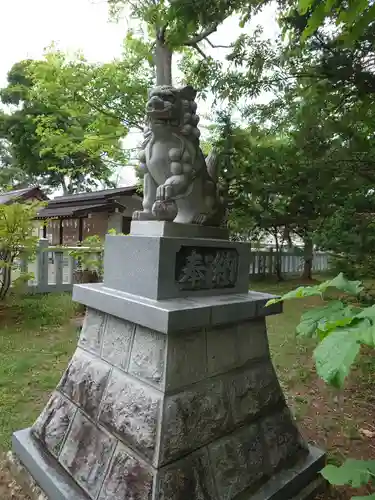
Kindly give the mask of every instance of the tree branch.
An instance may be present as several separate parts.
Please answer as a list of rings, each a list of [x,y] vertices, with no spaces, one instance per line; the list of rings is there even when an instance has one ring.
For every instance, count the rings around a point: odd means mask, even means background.
[[[77,92],[75,95],[88,105],[100,113],[113,119],[119,120],[121,122],[126,122],[123,117],[118,115],[111,111],[106,110],[102,108],[101,108],[92,102],[88,100],[81,94]],[[128,121],[128,125],[135,128],[140,129],[138,130],[143,131],[143,126],[139,125],[139,124],[134,122]]]
[[[210,35],[216,31],[218,27],[218,23],[215,23],[208,28],[206,30],[199,34],[186,41],[183,45],[188,46],[193,46],[207,38]]]
[[[206,40],[211,47],[214,48],[224,48],[228,49],[233,47],[233,45],[216,45],[211,42],[207,37]]]
[[[193,47],[193,48],[198,51],[199,54],[205,59],[209,58],[206,55],[199,46],[198,44],[195,44],[191,46]]]

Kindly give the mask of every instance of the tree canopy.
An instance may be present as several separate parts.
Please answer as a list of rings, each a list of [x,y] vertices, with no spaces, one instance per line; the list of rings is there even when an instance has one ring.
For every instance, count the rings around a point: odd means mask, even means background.
[[[140,64],[129,46],[125,45],[124,59],[105,64],[90,64],[82,57],[71,58],[52,48],[41,61],[26,60],[15,64],[8,74],[8,85],[0,92],[1,102],[9,108],[0,114],[0,136],[7,142],[13,168],[20,169],[28,180],[32,179],[51,188],[62,188],[65,193],[94,188],[99,184],[111,185],[110,179],[114,168],[127,162],[128,154],[123,148],[122,142],[131,128],[142,129],[144,102],[151,77],[151,69],[144,61]]]

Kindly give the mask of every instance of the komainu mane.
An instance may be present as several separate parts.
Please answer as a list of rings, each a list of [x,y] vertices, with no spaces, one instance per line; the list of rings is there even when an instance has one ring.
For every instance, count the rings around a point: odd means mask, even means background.
[[[196,113],[197,105],[195,101],[196,91],[190,86],[179,89],[169,86],[161,86],[153,89],[150,93],[146,107],[147,117],[147,125],[145,129],[145,138],[139,157],[144,176],[144,188],[143,211],[134,212],[133,218],[139,220],[167,220],[179,223],[192,223],[216,226],[220,225],[224,214],[224,207],[218,195],[217,180],[217,163],[213,154],[206,161],[199,145],[200,132],[198,128],[199,117]]]

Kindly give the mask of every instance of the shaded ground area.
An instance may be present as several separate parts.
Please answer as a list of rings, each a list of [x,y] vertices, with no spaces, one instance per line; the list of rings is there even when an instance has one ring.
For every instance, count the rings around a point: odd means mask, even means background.
[[[309,442],[327,449],[330,461],[337,464],[345,457],[375,459],[375,393],[373,386],[375,367],[371,351],[365,352],[344,390],[338,391],[326,387],[316,375],[312,359],[313,342],[295,338],[294,331],[303,310],[319,303],[316,299],[286,303],[284,313],[280,316],[270,317],[268,323],[270,344],[274,362],[284,390],[300,426]],[[77,340],[77,327],[71,319],[82,313],[72,303],[69,295],[46,295],[14,300],[4,306],[0,306],[0,452],[6,452],[10,447],[10,438],[13,431],[30,425],[39,414],[51,392],[56,386],[64,369],[75,348]],[[0,468],[0,500],[27,500],[13,481],[11,476]],[[251,289],[280,294],[301,284],[298,280],[281,283],[253,283]],[[325,494],[320,498],[347,500],[355,493],[346,487]]]

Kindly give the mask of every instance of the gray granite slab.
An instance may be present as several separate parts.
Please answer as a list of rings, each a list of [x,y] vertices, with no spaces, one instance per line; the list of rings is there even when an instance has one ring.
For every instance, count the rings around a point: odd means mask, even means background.
[[[208,454],[205,448],[169,466],[161,469],[157,475],[156,490],[152,500],[218,500],[216,492],[212,473],[211,472]]]
[[[101,283],[95,284],[74,285],[73,292],[73,300],[88,306],[118,317],[164,333],[200,328],[253,319],[257,317],[257,311],[259,307],[263,308],[266,301],[275,296],[252,292],[241,294],[229,294],[212,297],[183,298],[158,301],[123,292],[106,287]],[[264,311],[264,313],[275,314],[282,312],[282,304],[277,304]]]
[[[104,254],[104,276],[103,280],[104,286],[156,300],[160,300],[190,296],[206,296],[247,292],[249,285],[250,246],[248,243],[234,242],[223,239],[191,238],[185,237],[125,236],[115,236],[107,235]]]
[[[131,224],[130,235],[137,236],[171,237],[186,238],[200,238],[217,239],[229,239],[229,233],[228,229],[219,227],[204,226],[196,224],[182,224],[166,221],[132,221]]]
[[[175,390],[195,383],[204,379],[207,375],[207,354],[206,333],[205,328],[193,331],[175,333],[168,336],[167,345],[166,376],[165,374],[165,391]]]
[[[69,476],[60,464],[50,455],[46,453],[40,443],[32,436],[31,429],[27,428],[14,433],[12,439],[12,444],[13,450],[22,463],[30,473],[41,488],[51,500],[90,500],[90,498]]]
[[[63,396],[63,395],[56,391],[53,394],[42,412],[32,427],[32,432],[46,448],[50,453],[57,457],[59,454],[62,444],[65,439],[68,429],[72,421],[76,411],[75,405]]]
[[[131,346],[136,325],[128,321],[112,316],[107,316],[106,324],[103,336],[103,340],[101,356],[104,360],[117,367],[126,370],[128,366],[130,355]]]
[[[105,396],[103,400],[99,417],[99,422],[113,434],[117,436],[122,442],[135,449],[145,457],[152,461],[154,460],[157,443],[156,439],[162,396],[159,392],[137,381],[120,371],[114,370],[111,376]]]
[[[228,431],[232,425],[229,401],[225,385],[222,380],[215,378],[199,384],[194,385],[188,389],[173,395],[167,395],[165,399],[161,436],[161,463],[165,464],[193,451],[205,444],[220,437]]]
[[[88,494],[92,499],[96,499],[104,479],[106,471],[112,456],[116,442],[114,438],[94,424],[78,411],[75,416],[74,420],[60,454],[59,459],[60,464],[69,472],[74,479]]]
[[[129,373],[135,376],[159,387],[163,385],[164,381],[166,339],[165,335],[156,331],[137,325],[136,327],[129,368]]]
[[[100,353],[104,328],[105,328],[106,316],[102,312],[92,309],[88,308],[86,312],[83,324],[80,335],[79,341],[79,345],[84,348],[96,354]]]
[[[61,392],[67,396],[86,412],[89,416],[93,418],[97,417],[101,400],[103,395],[110,371],[110,366],[99,358],[93,356],[78,347],[65,373],[62,378],[58,387]]]
[[[153,473],[152,468],[130,454],[128,449],[119,443],[116,449],[100,493],[98,500],[151,500],[153,488]]]

